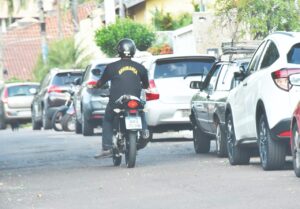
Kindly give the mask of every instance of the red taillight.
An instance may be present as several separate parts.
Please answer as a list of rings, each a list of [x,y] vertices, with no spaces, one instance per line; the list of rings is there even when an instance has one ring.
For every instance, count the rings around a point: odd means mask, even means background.
[[[278,134],[277,136],[280,137],[287,137],[287,138],[291,136],[291,132],[289,129],[288,131],[284,131]]]
[[[284,68],[273,72],[272,75],[272,79],[273,77],[274,82],[277,86],[278,87],[283,90],[288,91],[290,90],[292,86],[289,81],[289,76],[293,74],[298,73],[300,72],[300,69],[292,68]]]
[[[129,109],[129,113],[134,114],[138,112],[138,110],[134,109],[130,110]]]
[[[88,88],[95,88],[97,85],[97,81],[93,80],[90,81],[89,80],[86,84]]]
[[[139,104],[138,103],[136,100],[130,100],[127,104],[127,105],[130,109],[134,109],[138,107]]]
[[[3,92],[2,101],[3,103],[7,103],[8,101],[8,90],[6,87]]]
[[[154,80],[150,80],[149,83],[149,87],[146,92],[146,101],[155,100],[159,99],[159,94],[156,88],[156,86]]]
[[[62,91],[62,89],[58,86],[53,85],[48,88],[48,93],[54,92],[59,93],[63,92]]]

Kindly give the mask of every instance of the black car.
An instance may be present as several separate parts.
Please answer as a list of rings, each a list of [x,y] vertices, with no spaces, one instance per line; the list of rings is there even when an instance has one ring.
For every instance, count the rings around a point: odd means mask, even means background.
[[[234,79],[234,72],[239,71],[240,67],[246,68],[250,60],[248,59],[240,59],[242,60],[228,61],[223,61],[215,63],[210,71],[207,75],[203,83],[198,81],[192,81],[190,87],[196,89],[201,89],[193,97],[191,101],[191,112],[190,119],[193,125],[193,136],[194,146],[196,153],[205,153],[210,151],[210,140],[216,138],[216,149],[218,157],[225,157],[227,154],[225,135],[224,131],[225,127],[225,109],[226,101],[229,91],[237,85],[236,81]]]
[[[32,124],[33,130],[39,130],[43,127],[45,129],[51,129],[52,127],[51,120],[54,113],[61,105],[64,105],[66,100],[69,95],[66,91],[69,91],[76,78],[80,78],[82,75],[82,70],[74,69],[59,69],[55,68],[50,70],[49,72],[42,81],[39,90],[35,96],[32,103],[31,107],[32,113]]]
[[[100,78],[107,64],[117,60],[113,58],[106,58],[92,61],[86,68],[82,77],[77,83],[81,85],[78,91],[75,95],[74,100],[75,109],[76,113],[76,126],[75,130],[77,134],[81,133],[85,136],[90,136],[94,134],[94,128],[102,124],[107,103],[108,103],[108,97],[102,97],[109,94],[109,89],[104,87],[100,89],[94,87]]]

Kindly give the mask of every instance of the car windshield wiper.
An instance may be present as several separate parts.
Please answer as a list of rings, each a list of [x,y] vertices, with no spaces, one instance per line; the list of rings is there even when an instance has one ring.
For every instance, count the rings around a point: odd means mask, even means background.
[[[190,73],[192,74],[188,74],[183,77],[183,79],[186,79],[187,77],[194,76],[203,76],[203,73]]]

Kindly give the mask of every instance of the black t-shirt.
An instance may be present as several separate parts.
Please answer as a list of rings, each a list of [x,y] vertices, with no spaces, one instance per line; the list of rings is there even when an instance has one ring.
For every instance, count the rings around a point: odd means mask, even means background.
[[[109,96],[110,102],[116,101],[121,96],[125,94],[140,97],[142,87],[145,89],[149,87],[149,83],[147,71],[144,66],[130,59],[122,59],[107,65],[102,76],[100,80],[100,85],[104,85],[107,81],[111,81],[110,98]]]

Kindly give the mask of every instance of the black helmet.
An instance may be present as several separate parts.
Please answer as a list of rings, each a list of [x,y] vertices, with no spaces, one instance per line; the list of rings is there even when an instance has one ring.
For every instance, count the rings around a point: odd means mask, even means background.
[[[126,38],[125,38],[120,41],[119,42],[117,48],[118,53],[121,58],[128,57],[133,57],[136,51],[136,47],[134,41],[130,39]]]

